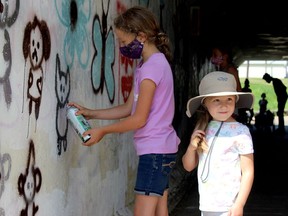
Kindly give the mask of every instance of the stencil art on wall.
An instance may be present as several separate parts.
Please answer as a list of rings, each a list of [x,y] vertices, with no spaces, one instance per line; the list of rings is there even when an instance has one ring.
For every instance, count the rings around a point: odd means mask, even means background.
[[[127,101],[131,90],[132,90],[133,80],[133,66],[137,64],[137,60],[136,60],[129,58],[126,57],[120,54],[119,57],[119,65],[121,65],[121,69],[119,69],[119,74],[121,86],[121,91],[124,103],[125,102]],[[117,0],[117,13],[120,14],[127,10],[126,6],[121,2],[122,1]],[[123,67],[124,69],[124,74],[123,76],[122,69]]]
[[[61,69],[61,65],[58,53],[56,56],[55,83],[55,90],[57,99],[56,116],[56,121],[57,143],[57,149],[58,155],[61,155],[62,151],[62,146],[64,151],[66,151],[67,147],[67,137],[68,125],[68,121],[66,117],[66,106],[68,102],[70,91],[70,73],[68,65],[67,68],[66,72],[62,71]]]
[[[56,11],[61,23],[67,28],[67,30],[64,41],[64,54],[66,63],[71,69],[75,60],[75,55],[77,55],[78,61],[82,69],[84,69],[88,66],[88,62],[90,58],[90,37],[86,29],[87,24],[90,19],[91,13],[91,0],[85,0],[87,1],[79,0],[62,0],[64,1],[55,0]]]
[[[1,0],[2,6],[3,6],[2,11],[0,14],[0,28],[2,29],[7,27],[11,27],[15,22],[18,16],[19,12],[20,4],[20,0],[9,1],[7,0]],[[15,4],[15,6],[10,5],[11,3]],[[14,7],[15,7],[14,11],[13,8]],[[9,8],[11,8],[12,6],[12,9]]]
[[[4,29],[4,37],[3,35],[4,41],[3,39],[4,44],[0,44],[0,53],[3,53],[0,57],[0,87],[4,86],[3,87],[4,96],[7,107],[8,108],[10,107],[12,99],[12,91],[10,82],[10,78],[12,61],[11,47],[10,40],[10,36],[8,30],[8,28],[12,26],[15,22],[19,14],[20,0],[12,1],[14,4],[15,1],[15,9],[13,10],[10,9],[10,3],[11,1],[5,1],[1,2],[0,24],[0,29]],[[12,14],[8,13],[12,11]],[[1,35],[3,33],[1,32],[0,32]]]
[[[2,49],[2,55],[0,58],[1,59],[0,62],[1,67],[0,68],[0,87],[3,86],[3,90],[6,104],[7,104],[7,108],[9,108],[11,103],[12,97],[12,93],[10,81],[11,68],[12,64],[12,59],[10,41],[10,37],[8,32],[5,28],[4,33],[4,40],[2,41],[5,41]],[[3,60],[2,62],[2,58],[3,56]]]
[[[105,14],[103,2],[102,0],[102,16],[100,20],[99,15],[95,15],[93,22],[93,28],[92,32],[93,44],[95,51],[93,58],[91,70],[92,76],[92,83],[93,89],[96,94],[100,92],[102,95],[104,88],[104,83],[106,88],[110,103],[114,103],[115,93],[115,81],[113,68],[115,57],[114,51],[115,47],[114,35],[112,27],[108,27],[107,21],[108,13],[110,2],[110,0],[108,0],[107,12]]]
[[[11,170],[11,165],[12,163],[10,154],[4,153],[6,154],[1,155],[1,151],[0,154],[0,204],[4,202],[1,202],[1,198],[3,193],[4,193],[5,187],[5,182],[7,182],[9,178]],[[0,216],[5,216],[5,210],[0,206]]]
[[[12,161],[11,162],[11,157],[10,155],[6,153],[2,155],[1,156],[1,151],[0,153],[0,200],[5,188],[5,180],[6,182],[9,178],[11,169],[11,165]]]
[[[23,52],[25,60],[29,60],[29,70],[27,84],[27,90],[26,88],[28,102],[29,116],[31,116],[33,105],[34,105],[35,118],[38,119],[39,115],[40,108],[42,95],[44,76],[43,69],[43,62],[48,60],[50,56],[51,46],[50,33],[47,25],[45,21],[39,21],[35,15],[33,22],[29,22],[25,27],[23,43]],[[26,72],[24,78],[23,90],[23,94],[25,93]],[[27,99],[23,96],[23,107],[24,105],[24,100]]]
[[[148,0],[139,0],[139,5],[141,5],[147,7],[149,6],[150,1]]]
[[[20,216],[36,215],[36,214],[39,209],[39,207],[34,201],[35,196],[40,190],[42,182],[42,175],[40,169],[36,166],[35,149],[34,142],[30,139],[28,157],[25,173],[21,173],[18,179],[18,191],[20,196],[23,196],[24,202],[25,200],[25,205],[24,209],[21,210]]]

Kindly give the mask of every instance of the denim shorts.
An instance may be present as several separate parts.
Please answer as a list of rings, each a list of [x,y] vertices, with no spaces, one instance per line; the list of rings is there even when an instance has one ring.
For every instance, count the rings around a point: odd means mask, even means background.
[[[172,169],[176,162],[176,153],[171,154],[148,154],[139,156],[139,161],[137,175],[136,184],[134,189],[135,193],[139,194],[146,195],[162,196],[165,190],[169,188],[169,175]]]

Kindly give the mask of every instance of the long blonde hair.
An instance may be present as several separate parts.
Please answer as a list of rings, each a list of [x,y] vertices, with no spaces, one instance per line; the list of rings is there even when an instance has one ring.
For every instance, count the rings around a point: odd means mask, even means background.
[[[201,130],[205,131],[208,125],[208,124],[212,118],[210,114],[206,108],[205,109],[204,105],[201,105],[196,111],[196,115],[197,121],[195,127],[194,131],[195,130]]]
[[[170,48],[170,44],[168,36],[163,32],[161,30],[155,16],[151,11],[144,7],[140,6],[135,6],[130,8],[124,12],[114,19],[114,26],[119,29],[125,32],[139,34],[137,33],[142,32],[147,35],[147,40],[152,43],[154,43],[159,50],[161,52],[165,55],[166,59],[170,62],[172,61],[172,54]]]
[[[196,110],[196,124],[194,130],[194,131],[199,130],[205,131],[209,123],[212,118],[207,109],[202,105]],[[207,151],[208,149],[207,142],[206,144],[206,139],[204,139],[198,136],[196,136],[192,141],[192,142],[196,142],[198,148],[196,149],[200,152]]]

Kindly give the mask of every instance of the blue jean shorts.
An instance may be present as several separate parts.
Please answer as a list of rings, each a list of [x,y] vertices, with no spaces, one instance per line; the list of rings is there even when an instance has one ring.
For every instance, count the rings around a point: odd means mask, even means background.
[[[137,175],[136,184],[134,189],[135,193],[139,194],[146,195],[162,196],[165,190],[169,188],[169,175],[172,169],[176,162],[176,154],[148,154],[139,156],[139,161]]]

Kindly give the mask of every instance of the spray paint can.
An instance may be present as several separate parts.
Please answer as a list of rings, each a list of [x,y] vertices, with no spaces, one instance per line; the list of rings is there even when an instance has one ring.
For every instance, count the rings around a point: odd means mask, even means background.
[[[88,141],[91,137],[90,135],[83,136],[83,133],[88,130],[92,128],[91,127],[89,123],[84,117],[83,115],[76,115],[76,113],[78,110],[79,109],[73,106],[67,106],[67,118],[73,127],[76,132],[84,143]]]

